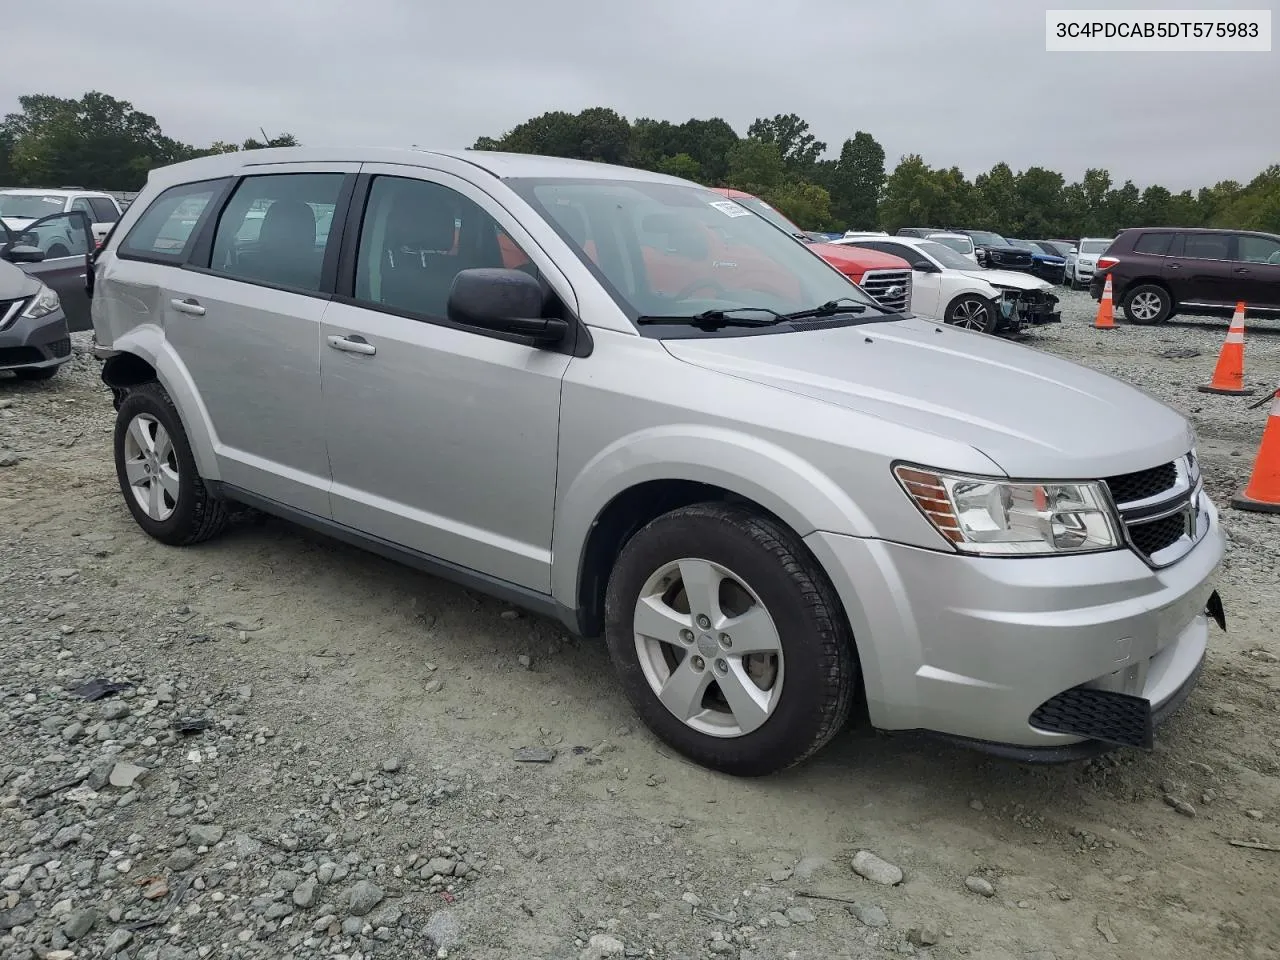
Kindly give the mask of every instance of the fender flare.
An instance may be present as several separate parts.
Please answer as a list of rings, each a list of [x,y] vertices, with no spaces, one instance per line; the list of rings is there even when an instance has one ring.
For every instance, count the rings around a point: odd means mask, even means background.
[[[578,606],[585,548],[596,523],[616,497],[644,483],[655,481],[688,481],[712,485],[749,499],[780,518],[800,539],[817,530],[865,537],[871,530],[871,522],[844,489],[830,477],[790,451],[752,436],[723,428],[694,424],[672,424],[649,428],[614,441],[589,460],[558,497],[553,545],[552,593],[559,603],[573,609]]]
[[[216,455],[217,435],[206,408],[187,369],[165,338],[162,330],[157,324],[144,324],[130,330],[110,345],[114,353],[131,354],[147,362],[156,372],[158,380],[173,400],[179,412],[201,479],[215,481],[220,479]]]

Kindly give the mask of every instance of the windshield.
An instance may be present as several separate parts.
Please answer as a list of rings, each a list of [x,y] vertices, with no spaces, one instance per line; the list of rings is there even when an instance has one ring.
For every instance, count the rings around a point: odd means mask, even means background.
[[[0,217],[32,220],[64,211],[65,200],[62,196],[8,193],[0,193]]]
[[[513,179],[506,182],[551,224],[633,321],[640,317],[691,317],[706,312],[756,308],[783,313],[811,310],[836,299],[874,306],[875,302],[808,248],[735,201],[703,187],[629,180]],[[866,310],[867,320],[885,316],[880,310]]]
[[[933,235],[928,238],[930,242],[944,245],[953,250],[962,254],[971,253],[974,249],[972,241],[968,237],[958,236],[950,237]]]
[[[1080,245],[1079,252],[1083,254],[1102,254],[1109,246],[1112,240],[1083,240]]]
[[[1008,246],[1008,242],[1001,236],[992,232],[982,231],[970,231],[969,234],[975,245],[986,246]]]
[[[929,240],[922,240],[915,244],[914,247],[932,258],[945,268],[970,271],[974,270],[976,266],[974,262],[955,250],[939,241]]]

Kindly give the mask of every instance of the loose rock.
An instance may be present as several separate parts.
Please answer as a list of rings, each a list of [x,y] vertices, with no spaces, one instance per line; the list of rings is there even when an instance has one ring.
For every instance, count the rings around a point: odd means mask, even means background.
[[[852,867],[855,873],[872,882],[888,886],[895,885],[903,881],[903,873],[900,868],[888,862],[871,852],[864,850],[857,852],[852,862]]]
[[[995,896],[994,886],[987,880],[978,876],[971,875],[964,881],[966,888],[972,892],[988,898]]]

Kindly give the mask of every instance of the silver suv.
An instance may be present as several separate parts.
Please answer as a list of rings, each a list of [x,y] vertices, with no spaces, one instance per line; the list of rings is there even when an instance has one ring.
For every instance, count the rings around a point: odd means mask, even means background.
[[[561,159],[476,152],[289,149],[212,156],[154,171],[98,258],[92,313],[105,379],[116,395],[115,462],[125,501],[141,528],[166,544],[194,544],[221,531],[230,501],[259,508],[558,618],[579,635],[605,638],[629,701],[658,736],[699,763],[738,775],[765,775],[811,756],[857,712],[884,731],[925,730],[1014,757],[1067,760],[1118,744],[1150,748],[1153,728],[1185,698],[1197,678],[1220,603],[1213,586],[1225,545],[1215,509],[1203,491],[1190,424],[1175,412],[1116,380],[1021,346],[887,311],[787,233],[715,191],[656,173]]]

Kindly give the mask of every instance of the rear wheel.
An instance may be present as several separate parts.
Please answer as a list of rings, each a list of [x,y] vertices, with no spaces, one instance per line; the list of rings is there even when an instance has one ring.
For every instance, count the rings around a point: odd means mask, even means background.
[[[966,329],[992,334],[997,329],[999,314],[995,302],[988,298],[975,294],[962,294],[954,299],[948,306],[944,315],[945,323]]]
[[[822,571],[789,531],[776,522],[742,507],[705,502],[673,511],[650,522],[626,543],[611,574],[606,599],[606,638],[624,689],[632,705],[659,738],[698,763],[735,776],[762,776],[799,763],[824,746],[848,719],[858,676],[852,641],[838,599]]]
[[[71,255],[69,249],[65,246],[59,243],[54,243],[47,252],[47,258],[52,259],[65,258]]]
[[[1145,284],[1136,287],[1126,293],[1123,304],[1123,310],[1129,322],[1140,325],[1149,325],[1161,323],[1168,319],[1172,311],[1172,300],[1170,294],[1162,287],[1152,284]]]
[[[199,476],[185,431],[171,399],[160,383],[148,383],[131,389],[118,408],[114,436],[114,449],[118,480],[127,505],[139,526],[154,538],[170,545],[190,545],[209,539],[223,530],[228,519],[224,504],[212,496]]]

